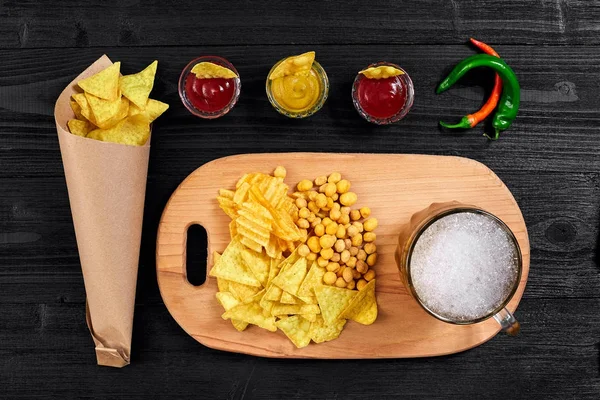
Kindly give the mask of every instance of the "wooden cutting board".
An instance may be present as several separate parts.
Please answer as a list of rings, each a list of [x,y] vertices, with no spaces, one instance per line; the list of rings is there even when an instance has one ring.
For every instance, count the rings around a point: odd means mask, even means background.
[[[484,343],[499,333],[499,325],[492,319],[471,326],[458,326],[438,321],[419,307],[401,283],[394,259],[399,227],[408,221],[411,215],[435,202],[457,201],[481,207],[502,219],[516,235],[523,255],[523,271],[519,288],[507,308],[515,310],[522,296],[528,275],[530,254],[528,235],[520,209],[506,186],[488,167],[473,160],[457,157],[418,155],[304,153],[275,153],[238,155],[215,160],[200,167],[184,180],[169,200],[159,225],[157,243],[157,278],[163,300],[172,316],[187,333],[206,346],[217,349],[268,357],[293,358],[393,358],[434,356],[460,352]],[[291,188],[303,178],[311,179],[337,171],[350,180],[359,200],[356,206],[369,206],[379,223],[376,233],[379,258],[376,266],[379,315],[374,325],[364,326],[349,320],[339,339],[298,349],[279,331],[274,333],[252,326],[242,333],[235,330],[230,322],[220,318],[224,311],[215,299],[216,279],[207,276],[204,285],[194,287],[186,280],[186,231],[191,224],[200,224],[206,229],[208,238],[208,270],[213,265],[212,252],[224,250],[230,240],[228,227],[229,219],[219,207],[215,198],[219,188],[233,189],[239,177],[247,172],[271,173],[278,164],[285,166],[288,173],[286,181]]]

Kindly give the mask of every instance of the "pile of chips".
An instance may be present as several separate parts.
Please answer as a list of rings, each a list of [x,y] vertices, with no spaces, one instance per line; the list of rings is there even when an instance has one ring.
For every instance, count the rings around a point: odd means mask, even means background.
[[[341,333],[348,319],[369,326],[377,317],[377,306],[375,294],[375,278],[359,291],[324,285],[323,279],[326,269],[298,254],[298,248],[307,239],[307,232],[295,226],[294,217],[298,210],[291,197],[287,195],[288,187],[283,182],[283,176],[254,173],[244,175],[237,184],[235,191],[220,190],[218,200],[221,207],[232,219],[230,226],[231,241],[222,254],[214,253],[214,264],[209,276],[216,277],[219,291],[215,296],[226,312],[221,317],[230,320],[237,330],[243,331],[251,324],[273,332],[280,330],[299,348],[305,347],[312,341],[319,343],[336,339]]]
[[[148,97],[153,87],[158,62],[155,61],[139,73],[125,76],[120,76],[120,62],[116,62],[110,66],[92,76],[82,80],[76,84],[84,91],[73,95],[70,104],[76,117],[68,122],[68,127],[71,133],[80,136],[98,140],[123,144],[140,146],[146,143],[150,135],[150,123],[168,109],[169,105]]]

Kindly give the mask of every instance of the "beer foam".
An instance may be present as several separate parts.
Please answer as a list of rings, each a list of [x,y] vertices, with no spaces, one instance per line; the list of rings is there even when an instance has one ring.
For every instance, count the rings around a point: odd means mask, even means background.
[[[465,322],[487,316],[503,303],[510,294],[518,274],[518,255],[516,247],[508,234],[497,221],[488,216],[471,212],[460,212],[443,217],[428,227],[417,240],[410,261],[411,278],[415,290],[424,305],[434,313],[451,320]]]

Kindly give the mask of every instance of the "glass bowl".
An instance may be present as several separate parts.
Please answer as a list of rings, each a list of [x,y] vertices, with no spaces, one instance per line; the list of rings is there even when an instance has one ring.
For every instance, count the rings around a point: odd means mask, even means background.
[[[355,77],[352,88],[352,100],[355,108],[362,117],[369,122],[380,125],[384,125],[397,122],[406,116],[413,104],[414,100],[414,87],[411,79],[404,69],[395,64],[386,62],[380,62],[371,64],[366,68],[384,66],[390,66],[398,69],[404,73],[396,77],[406,89],[406,99],[404,104],[397,113],[389,117],[383,118],[379,118],[371,115],[366,112],[361,105],[358,96],[358,87],[362,79],[369,79],[359,73]]]
[[[329,79],[323,67],[316,61],[313,62],[312,69],[320,80],[321,92],[315,104],[309,109],[298,112],[289,111],[277,102],[272,93],[272,82],[268,77],[274,69],[287,58],[283,58],[276,63],[271,69],[267,77],[265,86],[268,99],[272,106],[281,114],[291,118],[303,118],[311,116],[322,108],[327,99],[329,91]]]
[[[241,83],[238,72],[232,64],[227,60],[221,57],[215,56],[202,56],[191,61],[183,70],[179,78],[178,89],[179,95],[184,106],[195,116],[206,119],[213,119],[218,118],[226,114],[234,107],[238,100],[241,89]],[[227,68],[234,72],[237,76],[234,80],[234,93],[230,101],[226,106],[219,110],[212,112],[198,109],[194,105],[188,98],[186,91],[186,81],[193,67],[200,62],[210,62]]]

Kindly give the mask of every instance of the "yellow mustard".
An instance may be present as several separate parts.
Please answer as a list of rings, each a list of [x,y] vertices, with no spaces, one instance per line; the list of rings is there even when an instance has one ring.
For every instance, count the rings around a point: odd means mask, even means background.
[[[281,107],[290,112],[302,112],[311,109],[317,102],[323,89],[321,86],[321,81],[314,69],[310,69],[309,73],[305,75],[288,75],[271,80],[271,89],[272,95],[275,100]]]

